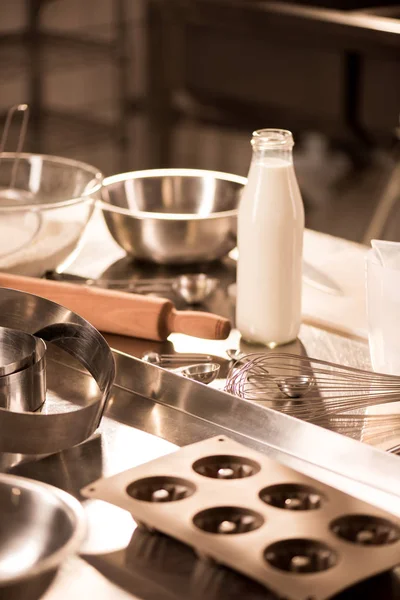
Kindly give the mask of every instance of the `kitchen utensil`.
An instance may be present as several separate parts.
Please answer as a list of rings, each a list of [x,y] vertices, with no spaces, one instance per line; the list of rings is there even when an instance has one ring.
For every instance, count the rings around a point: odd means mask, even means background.
[[[115,280],[102,278],[96,279],[89,279],[76,275],[63,272],[59,273],[55,271],[48,271],[45,275],[47,279],[64,282],[79,283],[90,286],[95,286],[128,292],[141,293],[147,294],[150,293],[159,294],[168,293],[172,291],[180,298],[184,300],[187,304],[201,304],[216,288],[218,284],[218,279],[210,277],[203,273],[195,274],[185,274],[172,278],[162,278],[127,280]]]
[[[0,327],[0,377],[19,371],[32,364],[35,360],[36,346],[36,338],[33,336],[24,332],[3,327]]]
[[[228,355],[229,359],[236,361],[234,362],[241,361],[246,355],[247,354],[237,349],[230,348],[232,349],[226,349],[226,354]]]
[[[92,323],[95,327],[101,331],[155,340],[165,340],[172,331],[212,339],[225,339],[229,334],[231,326],[229,320],[210,313],[195,311],[177,311],[171,301],[162,298],[148,297],[111,290],[83,286],[70,283],[64,283],[0,273],[0,285],[39,295],[43,297],[56,302],[78,313]]]
[[[102,336],[86,321],[73,312],[45,299],[18,291],[0,288],[0,325],[10,328],[23,330],[36,336],[46,343],[48,350],[56,348],[71,355],[74,367],[82,378],[88,378],[90,384],[87,395],[79,388],[79,394],[68,401],[56,390],[55,412],[18,412],[12,407],[0,407],[0,452],[24,454],[46,454],[65,449],[80,443],[90,437],[99,424],[110,394],[115,374],[115,367],[111,350]],[[56,379],[54,372],[58,370],[56,362],[53,366],[53,380]],[[6,377],[13,377],[19,373],[15,373]],[[51,373],[47,372],[47,380]],[[71,375],[70,381],[75,381]]]
[[[156,352],[146,352],[141,359],[149,363],[163,367],[167,367],[169,365],[181,363],[186,363],[190,364],[194,363],[207,363],[212,361],[212,356],[203,354],[189,353],[165,354],[160,354]]]
[[[323,600],[359,581],[397,565],[400,545],[400,519],[314,479],[308,477],[224,436],[219,436],[187,446],[180,450],[109,478],[98,480],[82,490],[84,496],[109,502],[129,511],[141,526],[162,532],[192,546],[201,558],[213,559],[253,578],[281,597],[293,600],[311,600]]]
[[[98,170],[87,164],[65,158],[26,153],[21,153],[27,125],[28,105],[18,105],[11,108],[8,114],[0,146],[0,270],[32,276],[41,276],[45,271],[62,265],[63,269],[78,250],[82,235],[93,211],[95,198],[99,198],[102,176]],[[23,121],[19,134],[16,152],[3,152],[13,117],[17,112],[23,112]]]
[[[312,377],[306,376],[294,376],[282,378],[272,376],[266,369],[263,369],[261,377],[262,378],[267,375],[274,381],[283,395],[289,398],[298,398],[307,394],[311,388],[314,382]],[[247,354],[237,349],[227,349],[226,352],[229,358],[235,361],[234,368],[238,368],[239,365],[245,363],[250,359],[251,360],[253,356],[252,354]],[[253,374],[249,376],[251,383],[258,381],[258,375]]]
[[[40,408],[45,400],[46,388],[46,345],[41,339],[27,333],[13,329],[0,327],[0,407],[17,412],[26,411],[35,411]]]
[[[16,183],[18,187],[18,197],[10,198],[8,190],[6,196],[0,192],[0,270],[34,276],[41,276],[47,269],[54,269],[61,265],[66,266],[73,258],[73,253],[78,251],[82,235],[92,213],[95,199],[99,193],[102,177],[99,171],[88,165],[67,159],[49,156],[28,154],[20,154]],[[1,161],[0,178],[0,186],[7,186],[12,168],[16,160],[15,153],[4,153]]]
[[[9,474],[0,474],[0,598],[28,598],[27,588],[31,591],[29,598],[35,598],[33,591],[43,585],[42,593],[49,583],[49,576],[73,554],[77,552],[83,540],[86,531],[84,510],[79,502],[68,494],[50,485]]]
[[[210,296],[215,290],[218,284],[218,279],[210,277],[203,273],[198,274],[184,274],[177,277],[172,286],[173,291],[188,304],[200,304]]]
[[[193,380],[204,384],[208,384],[215,380],[219,374],[220,368],[220,364],[212,362],[207,363],[202,363],[185,366],[174,369],[174,373],[175,372],[183,376]]]
[[[116,363],[116,401],[120,387],[123,407],[126,391],[131,393],[132,402],[139,397],[147,400],[148,412],[147,430],[154,434],[159,433],[159,417],[165,416],[163,433],[168,440],[185,446],[198,435],[199,427],[206,437],[223,433],[289,466],[337,487],[392,512],[400,517],[400,480],[397,474],[398,466],[397,458],[353,439],[271,409],[268,403],[245,402],[240,398],[216,389],[212,386],[199,386],[193,381],[179,377],[168,369],[160,369],[135,357],[113,350]],[[128,421],[138,427],[143,425],[141,413],[135,411],[123,412],[117,401],[110,405],[108,413],[112,419]],[[158,407],[156,411],[151,410],[154,405]]]
[[[232,368],[226,384],[226,391],[246,399],[270,404],[272,408],[314,423],[319,423],[331,415],[400,400],[400,377],[365,371],[304,356],[272,352],[261,354],[249,354],[246,358],[246,362],[237,368]],[[301,401],[288,402],[288,398],[302,398]]]
[[[103,198],[102,207],[105,220],[110,232],[119,245],[135,258],[162,264],[186,264],[212,261],[220,258],[227,254],[236,244],[236,230],[237,208],[241,191],[246,182],[245,178],[230,174],[204,170],[186,169],[158,169],[119,174],[104,179],[102,194]]]
[[[314,378],[306,375],[300,375],[295,376],[291,376],[276,380],[277,385],[279,389],[283,394],[289,398],[301,398],[305,396],[309,393],[313,386],[315,382]]]

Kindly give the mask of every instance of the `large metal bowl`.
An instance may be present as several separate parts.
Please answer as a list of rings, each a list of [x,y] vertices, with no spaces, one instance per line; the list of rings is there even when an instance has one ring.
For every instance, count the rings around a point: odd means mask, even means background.
[[[62,265],[66,267],[78,251],[84,230],[92,214],[95,200],[100,198],[100,190],[103,176],[96,168],[84,163],[60,157],[30,154],[1,153],[0,158],[0,271],[15,273],[32,276],[42,276],[46,270],[53,270]]]
[[[24,592],[36,590],[44,591],[58,567],[72,554],[76,553],[82,543],[86,530],[84,511],[80,503],[70,495],[52,486],[13,475],[0,474],[0,598],[19,598],[22,592],[23,597],[33,598],[35,594],[24,594]]]
[[[241,191],[246,182],[245,178],[236,175],[212,171],[185,169],[161,169],[132,172],[120,174],[106,178],[103,183],[102,194],[103,198],[102,207],[105,220],[110,232],[119,245],[132,257],[161,264],[188,264],[216,260],[227,254],[236,245],[236,227],[238,203]]]

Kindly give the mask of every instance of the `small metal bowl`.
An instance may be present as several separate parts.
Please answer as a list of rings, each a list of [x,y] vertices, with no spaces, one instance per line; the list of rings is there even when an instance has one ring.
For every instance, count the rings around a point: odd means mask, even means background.
[[[102,207],[105,220],[110,232],[118,244],[132,257],[161,264],[186,264],[212,261],[222,257],[236,246],[236,227],[238,203],[242,189],[247,179],[236,175],[204,170],[180,169],[160,169],[125,173],[106,178],[103,183],[102,194],[103,198]]]
[[[25,153],[20,154],[4,152],[0,158],[0,270],[30,276],[42,276],[46,270],[54,270],[58,267],[63,268],[69,264],[79,250],[83,232],[93,212],[95,199],[100,199],[100,190],[103,177],[97,168],[81,162],[60,157]],[[12,180],[13,187],[9,188]]]
[[[77,500],[68,494],[52,486],[13,475],[0,474],[0,597],[6,597],[19,598],[19,592],[30,587],[41,588],[41,581],[45,587],[51,575],[71,555],[77,552],[83,540],[86,530],[83,507]]]

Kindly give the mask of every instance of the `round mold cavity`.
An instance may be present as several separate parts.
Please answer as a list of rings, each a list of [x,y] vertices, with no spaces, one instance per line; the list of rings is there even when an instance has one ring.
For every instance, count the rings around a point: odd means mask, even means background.
[[[392,544],[397,542],[400,538],[400,528],[390,521],[383,518],[368,515],[358,514],[353,515],[345,515],[333,521],[330,526],[333,533],[340,538],[351,543],[366,546],[379,546]]]
[[[261,490],[259,494],[260,499],[265,503],[281,509],[301,511],[305,511],[319,509],[322,505],[325,499],[322,493],[313,487],[295,483],[279,484],[267,487]]]
[[[259,472],[261,467],[257,462],[245,457],[230,455],[212,455],[198,460],[193,463],[192,467],[194,471],[203,476],[216,479],[238,479],[248,477],[254,475]]]
[[[193,522],[196,527],[206,532],[217,534],[230,535],[246,533],[260,528],[264,524],[264,519],[261,514],[247,508],[227,506],[221,506],[204,510],[196,514],[193,518]]]
[[[338,557],[337,553],[324,543],[317,540],[299,538],[297,539],[288,539],[279,541],[267,547],[264,553],[264,558],[269,565],[280,570],[292,573],[310,574],[325,571],[337,565]]]
[[[137,500],[148,502],[158,503],[175,502],[190,497],[196,490],[196,486],[191,482],[182,478],[165,476],[155,476],[141,479],[133,482],[127,486],[126,491],[128,495]]]

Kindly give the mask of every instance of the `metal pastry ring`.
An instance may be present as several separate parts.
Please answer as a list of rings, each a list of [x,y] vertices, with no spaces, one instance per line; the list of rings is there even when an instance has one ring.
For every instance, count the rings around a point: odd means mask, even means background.
[[[9,410],[17,412],[26,411],[35,411],[45,402],[46,388],[46,355],[46,345],[43,340],[28,333],[14,329],[0,327],[0,407]]]
[[[0,326],[27,332],[38,338],[35,351],[36,360],[33,367],[12,373],[4,377],[18,379],[21,391],[19,403],[15,397],[11,406],[5,406],[0,400],[0,452],[27,454],[46,454],[60,451],[85,441],[98,427],[109,397],[115,376],[115,364],[111,349],[101,334],[89,323],[75,313],[57,304],[34,295],[10,289],[0,288]],[[36,392],[39,388],[39,379],[45,385],[44,371],[46,343],[51,343],[74,356],[87,370],[95,380],[102,393],[71,412],[58,412],[50,414],[31,412],[40,401],[40,393],[30,397],[24,394],[28,385],[32,385],[37,376]],[[30,382],[23,382],[21,373],[25,373],[24,377],[31,377]]]
[[[35,361],[36,345],[36,339],[33,335],[17,330],[4,327],[0,327],[0,377],[19,371],[30,365]]]

